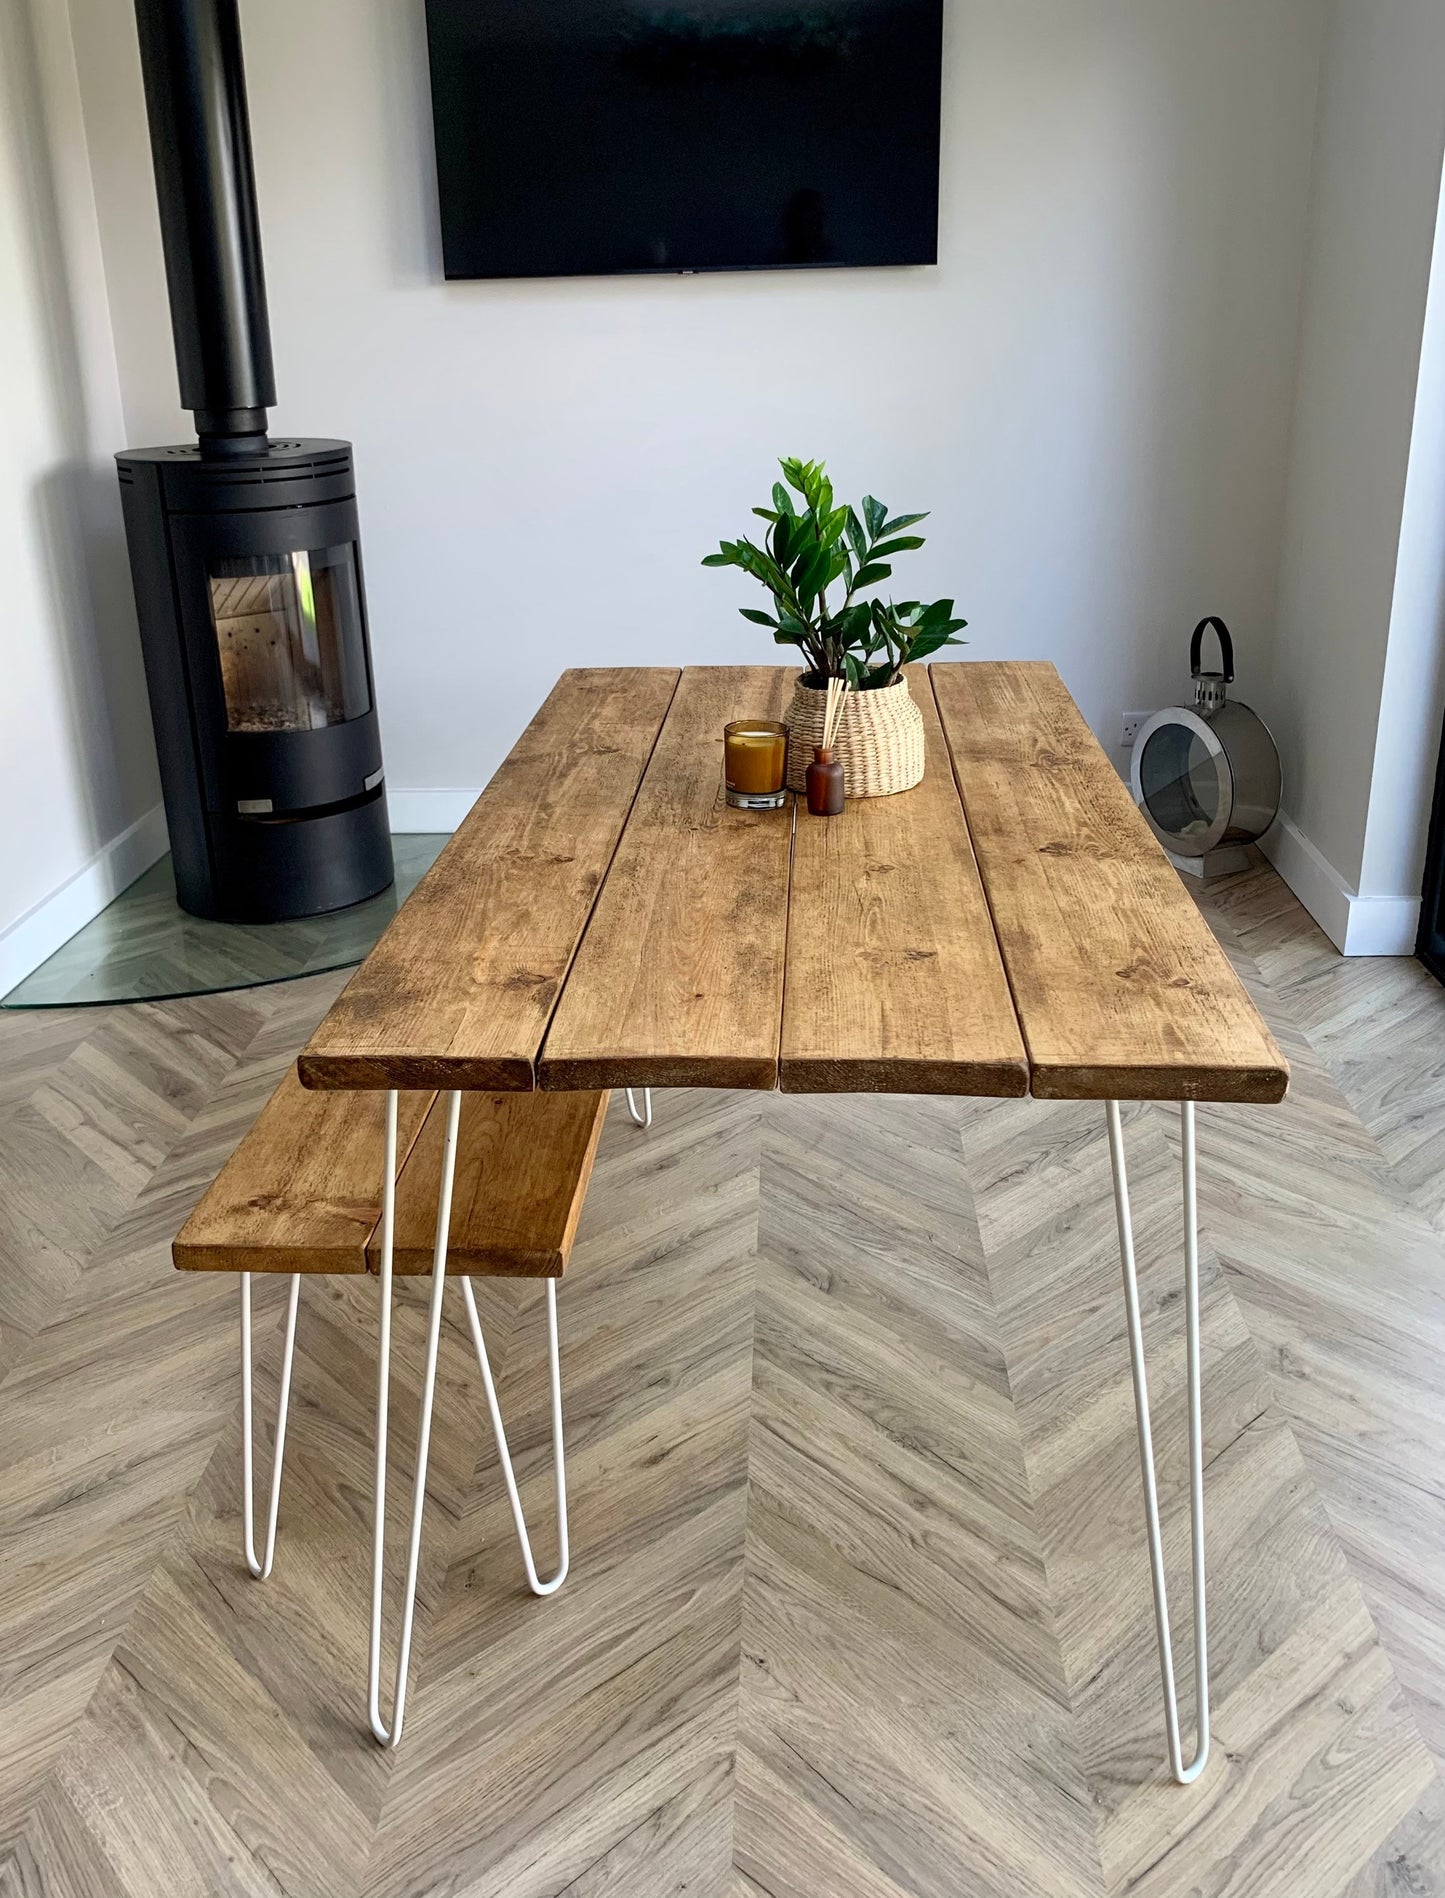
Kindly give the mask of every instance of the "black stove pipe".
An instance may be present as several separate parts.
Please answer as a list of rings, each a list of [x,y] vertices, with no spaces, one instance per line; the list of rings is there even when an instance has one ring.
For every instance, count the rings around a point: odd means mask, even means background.
[[[268,409],[276,397],[236,0],[135,0],[149,126],[182,405],[192,411],[204,454],[265,453]]]

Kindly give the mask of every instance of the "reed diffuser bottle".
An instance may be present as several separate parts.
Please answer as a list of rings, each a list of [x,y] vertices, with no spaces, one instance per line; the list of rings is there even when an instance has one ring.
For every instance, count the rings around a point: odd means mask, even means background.
[[[837,815],[843,811],[845,794],[844,771],[842,764],[834,758],[832,746],[847,687],[845,680],[829,678],[821,744],[814,748],[813,761],[808,765],[805,778],[807,807],[810,814],[821,816]]]

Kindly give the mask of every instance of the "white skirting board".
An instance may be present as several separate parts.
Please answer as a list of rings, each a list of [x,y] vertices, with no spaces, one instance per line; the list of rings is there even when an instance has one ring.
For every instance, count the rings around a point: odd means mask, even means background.
[[[162,857],[169,847],[163,807],[158,803],[111,841],[55,891],[35,905],[0,934],[0,998],[5,995],[97,915],[120,893]]]
[[[1357,894],[1288,815],[1283,812],[1261,842],[1261,849],[1286,883],[1343,955],[1350,956],[1413,956],[1421,901],[1416,897]]]

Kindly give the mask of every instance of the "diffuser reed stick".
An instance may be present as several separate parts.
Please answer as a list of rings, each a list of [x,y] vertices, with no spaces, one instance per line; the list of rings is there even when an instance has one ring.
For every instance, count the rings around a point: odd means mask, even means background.
[[[830,677],[827,682],[825,707],[821,747],[831,752],[847,686],[845,679]]]

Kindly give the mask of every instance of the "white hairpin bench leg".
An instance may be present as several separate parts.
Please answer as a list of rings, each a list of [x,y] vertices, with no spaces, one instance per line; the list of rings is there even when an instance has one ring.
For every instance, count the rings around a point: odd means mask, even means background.
[[[1188,1785],[1200,1775],[1207,1761],[1210,1741],[1206,1612],[1196,1155],[1194,1103],[1183,1102],[1181,1117],[1183,1173],[1190,1506],[1197,1742],[1193,1759],[1186,1766],[1182,1752],[1159,1515],[1142,1329],[1119,1104],[1107,1102],[1107,1122],[1125,1297],[1158,1646],[1170,1768],[1176,1782]]]
[[[514,1524],[530,1588],[535,1595],[546,1596],[555,1592],[565,1580],[569,1563],[569,1548],[555,1279],[547,1279],[547,1302],[554,1474],[558,1532],[558,1567],[550,1579],[543,1581],[538,1577],[521,1504],[471,1281],[463,1276],[461,1283]]]
[[[300,1283],[300,1274],[292,1274],[285,1329],[267,1523],[263,1557],[258,1558],[255,1545],[254,1498],[253,1391],[251,1273],[240,1274],[243,1446],[244,1554],[249,1572],[259,1580],[270,1576],[274,1561]]]
[[[645,1129],[651,1127],[653,1115],[651,1088],[641,1089],[645,1111],[640,1113],[636,1105],[634,1088],[625,1088],[624,1092],[629,1115],[635,1124]]]
[[[418,1430],[400,1636],[390,1728],[383,1720],[380,1703],[381,1620],[386,1510],[386,1476],[397,1139],[397,1094],[391,1090],[387,1100],[383,1197],[372,1586],[369,1653],[368,1710],[372,1733],[383,1746],[395,1747],[402,1734],[413,1624],[452,1197],[461,1096],[457,1090],[449,1094],[435,1235],[425,1363]]]

